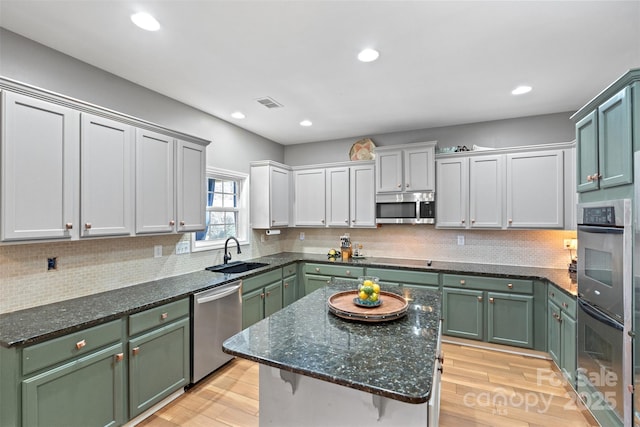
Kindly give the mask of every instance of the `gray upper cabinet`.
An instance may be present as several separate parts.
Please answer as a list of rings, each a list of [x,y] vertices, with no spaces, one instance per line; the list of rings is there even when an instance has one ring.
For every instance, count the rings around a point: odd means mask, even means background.
[[[204,178],[206,174],[206,147],[194,143],[178,140],[177,143],[177,174],[176,178],[177,196],[177,231],[184,232],[204,230],[206,226],[206,181]]]
[[[459,228],[464,228],[467,226],[468,204],[468,159],[464,157],[452,157],[448,158],[441,158],[436,161],[437,176],[436,227]]]
[[[82,237],[117,235],[128,235],[132,233],[133,209],[132,173],[133,169],[134,130],[131,126],[105,118],[83,113],[81,123],[81,170],[80,191],[81,195],[80,232]]]
[[[175,229],[174,189],[174,143],[173,138],[159,133],[140,129],[136,129],[136,140],[136,233],[170,233]]]
[[[326,201],[325,197],[326,187],[325,168],[313,168],[315,169],[294,170],[294,222],[296,226],[303,226],[324,227],[326,224],[325,217]]]
[[[350,182],[349,186],[350,192],[350,227],[354,228],[365,227],[376,227],[375,218],[375,196],[374,185],[375,181],[374,172],[374,164],[363,164],[359,165],[350,166]]]
[[[342,167],[326,168],[325,175],[326,182],[325,186],[326,192],[326,225],[330,227],[348,227],[350,222],[349,220],[350,216],[350,201],[349,192],[350,172],[349,167]]]
[[[425,142],[376,148],[376,192],[404,192],[435,191],[435,148],[436,142]]]
[[[44,239],[70,239],[78,235],[78,216],[79,196],[77,188],[80,127],[80,113],[69,108],[19,94],[2,91],[2,139],[0,155],[2,172],[1,227],[0,233],[2,241]]]

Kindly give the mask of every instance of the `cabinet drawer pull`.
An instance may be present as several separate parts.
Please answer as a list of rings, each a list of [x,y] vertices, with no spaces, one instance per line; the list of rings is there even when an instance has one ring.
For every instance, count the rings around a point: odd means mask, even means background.
[[[510,289],[513,289],[513,285],[514,284],[510,283],[506,286]]]
[[[81,349],[86,346],[86,342],[85,340],[81,340],[75,344],[76,349],[80,350]]]
[[[316,267],[315,270],[316,272],[320,272],[320,268]]]
[[[73,228],[73,224],[71,223],[66,223],[65,225],[65,229],[70,230]]]
[[[482,296],[478,296],[477,299],[480,303],[481,302],[483,301],[483,297]]]
[[[169,224],[170,226],[174,226],[175,225],[175,221],[174,220],[170,220]]]
[[[346,272],[346,276],[347,274],[348,276],[352,274],[351,273],[350,270],[347,270]]]
[[[139,347],[135,347],[132,349],[132,353],[134,356],[139,354],[140,350],[140,348]]]
[[[465,285],[465,280],[460,280],[460,284],[463,285]]]
[[[120,362],[124,359],[124,355],[123,353],[119,353],[115,355],[115,360],[116,362]]]
[[[162,313],[160,317],[161,319],[162,320],[166,320],[168,317],[168,313],[166,312],[164,313]]]
[[[490,297],[489,300],[490,303],[494,303],[494,298],[492,297]]]

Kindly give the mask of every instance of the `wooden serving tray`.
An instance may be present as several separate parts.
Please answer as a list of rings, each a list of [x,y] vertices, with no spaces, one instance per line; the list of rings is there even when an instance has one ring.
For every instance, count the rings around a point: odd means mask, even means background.
[[[328,298],[328,308],[330,312],[339,317],[347,319],[368,322],[383,322],[398,319],[406,314],[408,307],[408,303],[402,296],[392,293],[381,291],[379,295],[380,305],[372,307],[365,307],[356,305],[353,300],[358,296],[358,290],[347,291],[339,292]]]

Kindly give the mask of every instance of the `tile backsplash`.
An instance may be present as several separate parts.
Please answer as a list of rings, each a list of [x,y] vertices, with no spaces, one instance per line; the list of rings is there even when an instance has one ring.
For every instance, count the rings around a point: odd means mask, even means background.
[[[71,242],[25,244],[0,246],[0,313],[3,313],[119,288],[194,271],[222,262],[223,250],[217,250],[175,255],[175,245],[182,240],[191,240],[188,235],[138,237],[86,240]],[[263,232],[253,231],[251,245],[242,249],[243,255],[234,255],[234,259],[248,259],[284,251],[312,253],[325,253],[331,248],[339,248],[339,237],[347,231],[353,242],[362,243],[365,255],[409,259],[425,259],[560,268],[565,268],[570,259],[569,252],[562,247],[564,238],[575,238],[575,231],[482,231],[436,230],[431,226],[386,225],[378,229],[286,229],[279,235],[265,236]],[[57,257],[57,270],[47,270],[48,257]],[[161,244],[163,257],[153,258],[153,247]],[[457,245],[458,236],[464,236],[464,246]],[[305,240],[299,240],[300,232],[304,232]]]

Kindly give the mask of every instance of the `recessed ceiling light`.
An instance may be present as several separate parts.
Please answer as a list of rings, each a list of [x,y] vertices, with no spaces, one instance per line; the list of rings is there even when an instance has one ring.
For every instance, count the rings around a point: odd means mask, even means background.
[[[244,119],[246,116],[242,112],[238,111],[236,111],[231,114],[232,117],[236,119]]]
[[[511,93],[514,95],[518,95],[527,93],[531,91],[532,89],[532,87],[531,86],[521,85],[514,89]]]
[[[367,48],[363,50],[358,54],[358,59],[363,62],[371,62],[376,60],[379,56],[379,52],[375,50],[370,48]]]
[[[312,126],[312,122],[310,120],[306,120],[306,119],[300,122],[301,127],[302,126],[307,127]]]
[[[147,13],[143,12],[140,12],[135,14],[131,15],[131,19],[134,24],[143,29],[149,31],[156,31],[160,29],[160,25],[158,21],[154,17]]]

